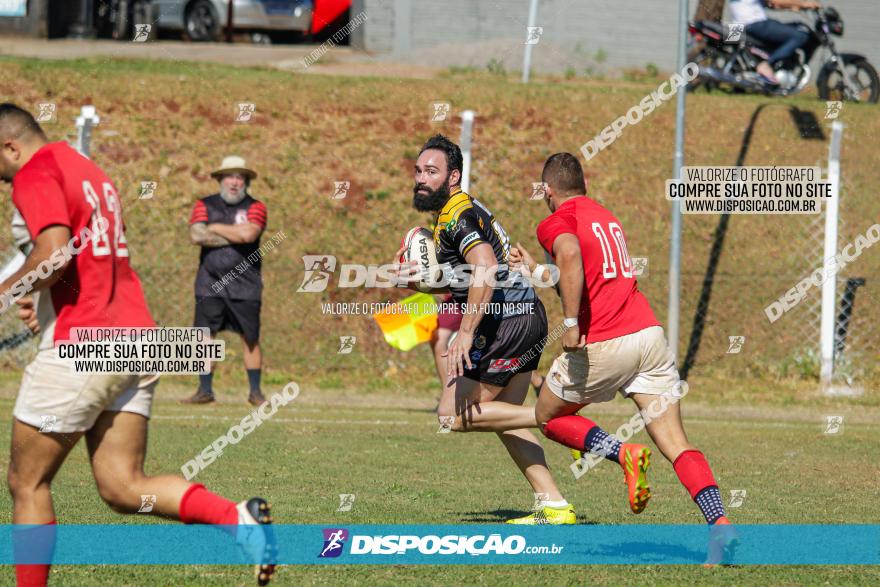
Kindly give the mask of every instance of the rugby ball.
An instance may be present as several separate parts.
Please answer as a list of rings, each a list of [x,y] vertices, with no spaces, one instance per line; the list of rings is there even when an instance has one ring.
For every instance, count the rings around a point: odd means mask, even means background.
[[[408,231],[401,243],[403,250],[399,260],[403,262],[414,261],[418,263],[418,270],[420,278],[416,283],[416,289],[425,292],[430,291],[429,283],[437,284],[441,275],[432,233],[424,227],[414,227]]]

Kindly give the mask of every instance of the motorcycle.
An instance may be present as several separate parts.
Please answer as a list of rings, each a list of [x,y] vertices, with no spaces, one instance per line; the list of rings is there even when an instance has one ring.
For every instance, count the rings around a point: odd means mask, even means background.
[[[823,100],[850,101],[876,103],[880,97],[880,81],[876,70],[862,54],[838,52],[831,36],[843,36],[844,24],[836,9],[825,7],[813,10],[815,19],[812,29],[805,23],[796,23],[797,27],[808,33],[810,39],[789,58],[773,65],[778,85],[770,83],[756,72],[757,65],[766,60],[773,49],[746,33],[741,25],[729,25],[708,21],[696,21],[689,23],[689,47],[688,60],[700,66],[700,75],[688,85],[691,90],[702,87],[709,91],[717,89],[785,96],[800,93],[808,84],[812,74],[809,62],[819,47],[825,49],[816,81],[819,98]]]

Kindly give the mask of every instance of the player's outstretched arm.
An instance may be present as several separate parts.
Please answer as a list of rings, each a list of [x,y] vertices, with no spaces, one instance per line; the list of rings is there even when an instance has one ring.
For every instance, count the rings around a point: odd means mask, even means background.
[[[217,223],[212,223],[207,225],[208,231],[212,232],[224,238],[232,244],[243,244],[256,242],[260,237],[263,231],[262,227],[252,222],[245,222],[247,223],[233,225]]]
[[[518,241],[515,247],[511,247],[509,254],[508,260],[512,269],[520,271],[525,277],[530,278],[534,275],[539,265],[527,250]],[[553,279],[552,275],[549,271],[543,270],[539,277],[541,283],[548,283]]]
[[[0,306],[4,310],[8,308],[10,299],[18,299],[31,292],[48,288],[58,281],[70,262],[71,256],[69,245],[71,238],[71,232],[68,226],[54,225],[46,228],[35,239],[34,246],[21,268],[0,284],[0,295],[4,296],[4,303]],[[46,277],[41,276],[45,271],[36,270],[43,263],[52,269]]]
[[[208,229],[207,223],[195,223],[190,226],[190,240],[194,245],[212,248],[227,246],[231,244],[229,240]]]

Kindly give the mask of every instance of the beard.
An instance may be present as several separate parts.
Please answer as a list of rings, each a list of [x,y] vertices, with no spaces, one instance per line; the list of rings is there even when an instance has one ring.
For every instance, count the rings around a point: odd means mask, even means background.
[[[413,189],[413,207],[419,211],[427,211],[436,212],[441,210],[443,206],[449,198],[450,193],[448,185],[445,180],[437,190],[431,190],[426,184],[416,184]],[[420,196],[420,190],[427,190],[426,194]]]
[[[231,205],[235,205],[241,202],[247,194],[247,188],[243,187],[237,194],[232,194],[228,188],[221,186],[220,189],[220,195],[226,204]]]

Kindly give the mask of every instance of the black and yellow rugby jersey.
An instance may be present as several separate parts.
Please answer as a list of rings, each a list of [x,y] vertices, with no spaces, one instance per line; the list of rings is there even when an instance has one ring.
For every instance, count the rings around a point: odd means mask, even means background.
[[[470,276],[473,272],[455,271],[458,266],[466,265],[465,256],[472,248],[482,243],[490,244],[500,267],[495,278],[497,284],[491,302],[502,306],[501,318],[533,312],[532,304],[538,297],[529,282],[517,271],[509,271],[507,267],[510,243],[507,233],[489,210],[477,200],[456,187],[439,213],[435,223],[433,235],[438,262],[441,266],[448,265],[454,275]],[[463,304],[467,303],[469,279],[451,280],[450,289],[455,303]]]

